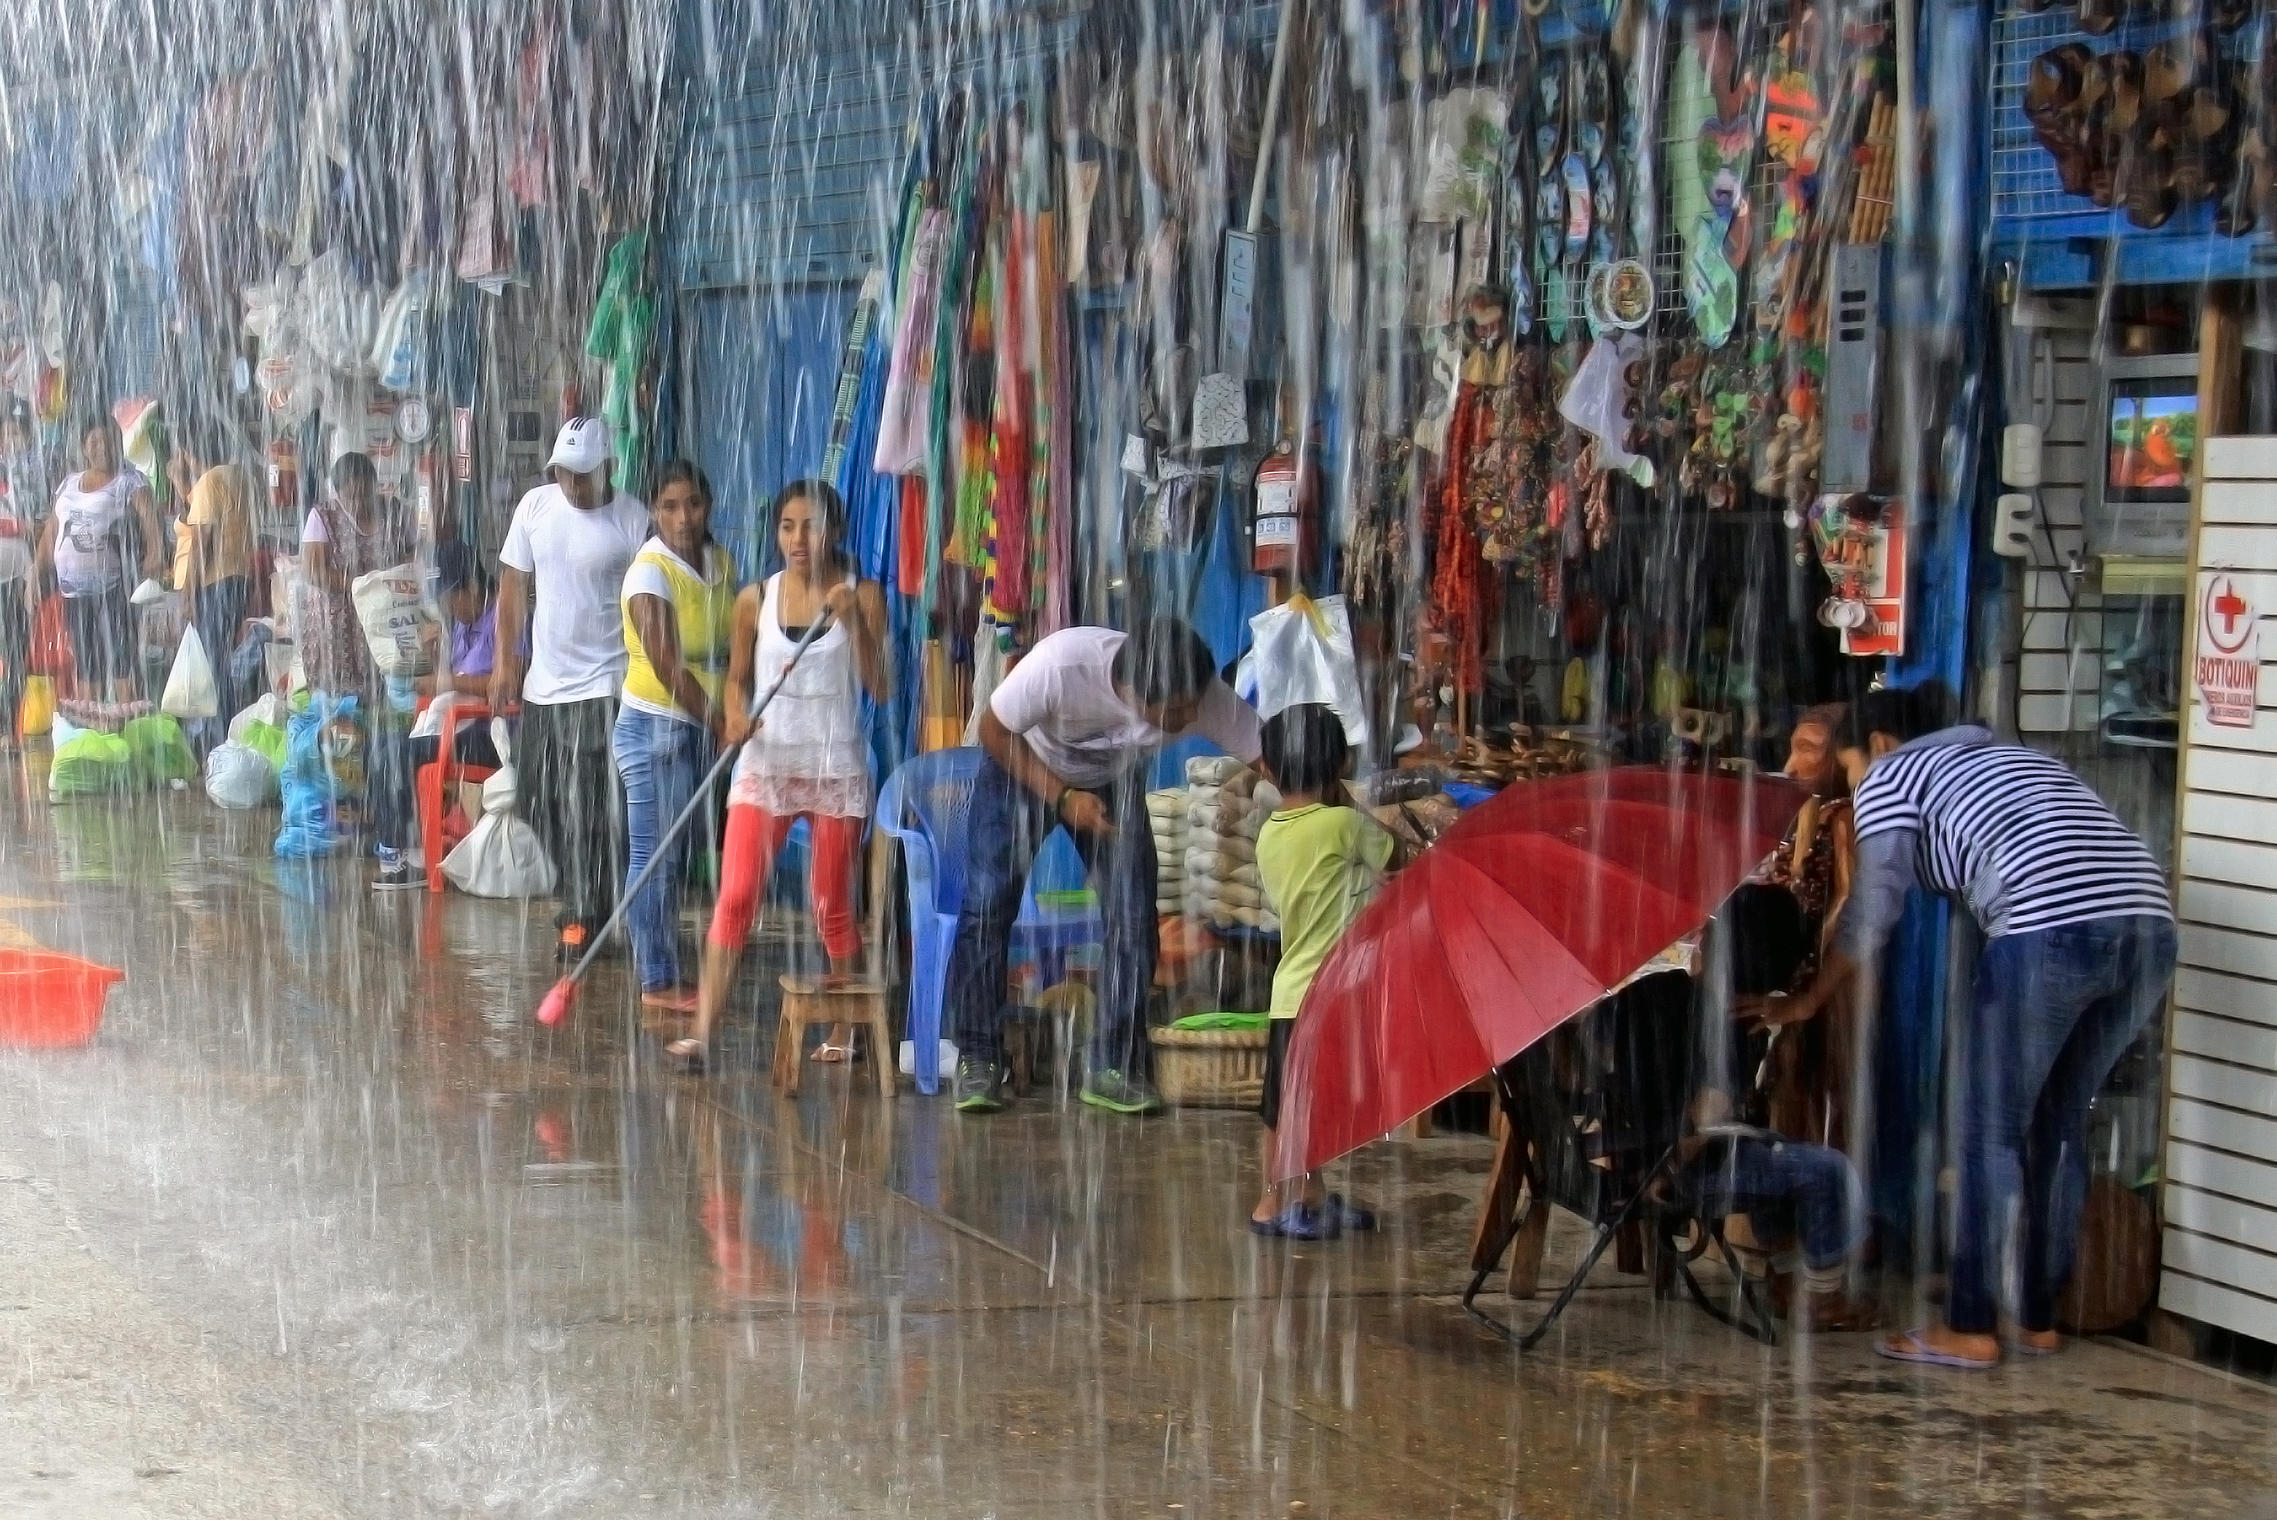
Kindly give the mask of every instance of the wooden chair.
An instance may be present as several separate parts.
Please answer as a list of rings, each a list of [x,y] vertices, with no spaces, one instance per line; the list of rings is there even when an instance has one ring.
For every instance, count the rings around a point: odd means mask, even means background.
[[[876,1072],[881,1095],[890,1098],[897,1090],[898,1048],[893,1038],[886,1002],[886,989],[880,982],[860,981],[826,987],[820,978],[780,975],[781,1011],[773,1062],[773,1085],[786,1095],[796,1095],[805,1057],[805,1037],[809,1026],[844,1023],[868,1031],[870,1063]]]

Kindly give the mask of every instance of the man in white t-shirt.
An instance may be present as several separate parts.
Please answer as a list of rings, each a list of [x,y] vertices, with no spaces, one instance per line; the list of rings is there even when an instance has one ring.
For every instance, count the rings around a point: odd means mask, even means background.
[[[548,465],[553,480],[529,492],[516,507],[502,550],[490,703],[494,713],[522,706],[515,759],[521,810],[548,851],[559,877],[558,952],[565,960],[581,955],[611,910],[624,852],[624,819],[609,742],[627,657],[618,598],[627,568],[650,533],[650,515],[642,502],[613,490],[610,433],[599,418],[573,418],[563,426]]]
[[[1098,1007],[1081,1097],[1092,1106],[1134,1115],[1158,1108],[1143,1014],[1156,960],[1156,855],[1144,798],[1153,753],[1172,738],[1198,733],[1247,764],[1259,757],[1257,715],[1218,678],[1208,645],[1183,622],[1160,617],[1131,634],[1091,626],[1067,629],[1042,639],[1004,678],[982,713],[978,739],[988,758],[975,782],[969,810],[965,892],[948,971],[947,1010],[960,1054],[956,1093],[958,1111],[978,1114],[1000,1109],[1005,1072],[1001,1038],[1010,933],[1036,851],[1056,823],[1066,825],[1085,861],[1100,904],[1104,936]]]

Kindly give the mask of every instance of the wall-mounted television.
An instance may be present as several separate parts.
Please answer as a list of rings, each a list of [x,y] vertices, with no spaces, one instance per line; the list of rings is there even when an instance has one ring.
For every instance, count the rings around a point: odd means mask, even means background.
[[[2189,508],[2199,458],[2198,369],[2196,354],[2102,360],[2096,407],[2090,417],[2086,534],[2091,554],[2180,559],[2186,551]]]

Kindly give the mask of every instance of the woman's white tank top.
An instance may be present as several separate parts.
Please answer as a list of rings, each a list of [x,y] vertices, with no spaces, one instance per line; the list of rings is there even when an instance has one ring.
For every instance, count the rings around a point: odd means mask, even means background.
[[[738,759],[730,791],[730,804],[756,807],[776,817],[808,812],[825,816],[865,817],[870,808],[870,779],[853,642],[844,624],[833,622],[806,651],[774,697]],[[757,635],[753,675],[754,699],[765,694],[790,665],[797,642],[782,631],[781,572],[766,581]]]

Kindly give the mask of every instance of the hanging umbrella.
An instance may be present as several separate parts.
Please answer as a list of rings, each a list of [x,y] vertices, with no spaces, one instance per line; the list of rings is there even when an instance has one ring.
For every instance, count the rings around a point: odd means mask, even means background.
[[[1389,1130],[1503,1064],[1614,988],[1663,950],[1702,926],[1726,897],[1778,844],[1802,797],[1780,780],[1744,781],[1635,767],[1516,784],[1474,810],[1386,886],[1323,965],[1306,998],[1290,1048],[1276,1175],[1307,1172]]]

